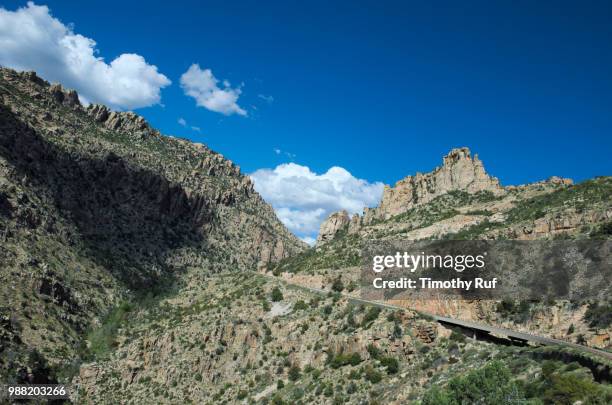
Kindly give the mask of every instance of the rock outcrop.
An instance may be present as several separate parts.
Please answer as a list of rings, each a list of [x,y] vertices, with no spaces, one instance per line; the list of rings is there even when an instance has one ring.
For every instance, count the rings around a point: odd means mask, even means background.
[[[358,214],[354,214],[351,218],[348,229],[348,234],[354,234],[358,233],[362,225],[362,219]]]
[[[346,210],[341,210],[343,211],[334,212],[321,224],[318,237],[315,245],[320,246],[329,241],[333,239],[339,231],[349,224],[351,220]]]
[[[437,197],[452,191],[463,191],[473,194],[480,192],[490,192],[497,195],[502,194],[506,191],[500,186],[498,179],[487,174],[482,163],[476,154],[472,159],[469,148],[464,147],[451,150],[443,159],[443,165],[430,173],[423,174],[419,173],[413,176],[409,176],[397,182],[394,187],[385,186],[381,203],[376,209],[366,210],[364,217],[364,223],[370,223],[374,220],[384,220],[404,212],[416,206],[425,204]]]

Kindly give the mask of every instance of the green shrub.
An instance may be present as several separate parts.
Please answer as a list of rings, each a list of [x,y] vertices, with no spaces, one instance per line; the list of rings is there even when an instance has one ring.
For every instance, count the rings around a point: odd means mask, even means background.
[[[612,303],[599,304],[597,303],[591,303],[588,307],[584,317],[591,327],[602,328],[607,328],[612,322]]]
[[[285,402],[280,394],[277,393],[272,397],[271,402],[272,405],[284,405],[285,403]]]
[[[394,374],[398,372],[399,368],[399,363],[397,359],[395,358],[386,356],[380,359],[382,365],[386,367],[386,370],[388,374]]]
[[[333,282],[331,287],[333,291],[340,292],[344,290],[344,285],[342,281],[340,276],[338,276]]]
[[[590,233],[590,237],[594,239],[607,239],[612,237],[612,221],[608,221],[608,222],[602,224]]]
[[[297,381],[301,376],[301,371],[299,366],[297,365],[293,365],[289,370],[288,374],[288,378],[292,381]]]
[[[422,405],[461,404],[468,404],[477,403],[485,405],[512,404],[526,404],[526,399],[518,384],[511,380],[511,374],[508,368],[502,363],[498,361],[494,361],[479,369],[471,371],[464,375],[456,377],[450,380],[446,387],[442,388],[434,387],[425,393],[422,401]]]
[[[382,379],[382,374],[376,370],[371,366],[368,365],[365,369],[363,374],[365,379],[373,384],[379,383]]]
[[[335,354],[328,355],[328,362],[331,367],[335,369],[348,365],[355,366],[362,362],[361,356],[357,353],[346,354],[344,353],[339,353],[334,355]]]
[[[377,319],[381,311],[382,310],[378,307],[373,306],[369,308],[369,309],[366,313],[362,322],[362,326],[365,326],[374,321]]]
[[[449,338],[452,342],[453,341],[461,343],[465,343],[466,339],[465,335],[454,330],[453,330]]]
[[[278,287],[274,287],[271,294],[271,298],[273,302],[278,302],[283,300],[283,295],[281,291]]]
[[[304,310],[308,308],[307,304],[302,300],[298,300],[294,305],[294,310],[297,311]]]
[[[370,355],[372,359],[379,359],[379,358],[381,355],[381,351],[373,344],[368,344],[367,349],[367,350]]]
[[[297,400],[301,399],[304,395],[304,391],[303,389],[299,387],[295,387],[292,392],[291,395],[291,396],[293,400]]]
[[[106,358],[115,348],[117,344],[115,339],[118,330],[123,323],[127,320],[134,308],[132,304],[128,302],[123,302],[113,309],[104,319],[101,326],[88,335],[89,345],[89,353],[85,357],[98,360]]]
[[[401,327],[396,323],[394,326],[393,333],[393,335],[392,333],[393,338],[398,339],[402,337],[403,336],[403,332]]]
[[[508,299],[507,298],[499,302],[496,306],[496,312],[500,314],[504,318],[510,319],[515,322],[520,323],[524,322],[529,319],[530,311],[531,306],[529,301],[522,300],[517,305],[514,300]],[[554,305],[554,301],[553,303],[550,305]]]

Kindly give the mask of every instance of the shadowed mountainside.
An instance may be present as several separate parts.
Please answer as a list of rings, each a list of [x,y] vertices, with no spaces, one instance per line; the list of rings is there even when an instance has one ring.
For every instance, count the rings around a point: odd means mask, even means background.
[[[81,106],[75,91],[66,91],[59,85],[50,85],[32,73],[18,73],[8,69],[0,69],[0,257],[0,318],[0,375],[7,381],[53,380],[63,368],[81,355],[84,333],[96,326],[109,310],[119,304],[156,291],[167,291],[180,286],[182,273],[193,267],[204,273],[251,270],[299,251],[305,246],[279,222],[272,209],[254,190],[250,179],[242,174],[237,166],[202,145],[162,135],[134,113],[113,112],[101,105]]]

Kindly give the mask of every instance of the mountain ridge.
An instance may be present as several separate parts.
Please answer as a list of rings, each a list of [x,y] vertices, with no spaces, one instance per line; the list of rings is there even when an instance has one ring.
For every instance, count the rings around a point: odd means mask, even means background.
[[[446,194],[454,192],[464,192],[471,195],[480,195],[492,198],[502,197],[509,192],[532,189],[537,187],[562,186],[570,186],[574,182],[570,179],[553,176],[546,180],[518,186],[502,186],[497,178],[491,176],[485,171],[484,166],[476,153],[472,159],[470,148],[466,147],[454,148],[442,158],[443,164],[426,173],[417,173],[398,180],[393,187],[386,185],[380,202],[375,208],[364,207],[362,215],[356,214],[349,217],[347,212],[342,210],[330,214],[321,224],[317,241],[317,245],[321,245],[334,238],[335,234],[348,224],[348,234],[357,233],[362,226],[374,225],[378,222],[387,221],[394,217],[399,216],[414,208],[425,205]]]
[[[0,240],[1,318],[5,320],[0,336],[0,375],[9,381],[46,381],[54,378],[65,359],[77,357],[84,333],[99,324],[106,314],[122,302],[150,292],[166,290],[182,282],[182,274],[192,268],[211,273],[230,270],[253,270],[299,251],[306,246],[282,225],[271,208],[254,189],[251,181],[235,164],[203,145],[164,136],[133,112],[114,112],[100,105],[82,106],[75,91],[44,81],[32,72],[20,73],[0,67]],[[38,365],[32,358],[41,359]]]

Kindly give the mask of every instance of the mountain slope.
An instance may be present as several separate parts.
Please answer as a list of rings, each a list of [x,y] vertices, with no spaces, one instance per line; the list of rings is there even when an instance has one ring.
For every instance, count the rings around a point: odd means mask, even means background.
[[[18,73],[8,69],[0,69],[0,304],[2,322],[0,332],[0,375],[11,381],[44,380],[55,377],[50,370],[77,356],[78,346],[87,330],[95,328],[101,317],[120,302],[157,290],[164,291],[180,283],[182,273],[193,267],[212,273],[224,270],[251,270],[300,251],[305,246],[279,222],[272,209],[254,190],[251,182],[236,165],[202,145],[162,135],[135,114],[113,112],[100,105],[81,106],[76,93],[47,83],[32,73]]]
[[[511,240],[612,238],[612,177],[600,177],[575,184],[570,180],[554,177],[548,180],[527,185],[502,187],[497,180],[486,173],[480,160],[472,157],[468,148],[453,149],[443,160],[443,165],[430,173],[418,174],[399,181],[394,188],[387,187],[380,205],[375,208],[365,208],[363,216],[355,215],[351,218],[344,212],[334,213],[322,224],[317,246],[283,260],[270,268],[274,274],[304,285],[329,289],[338,278],[357,295],[361,271],[362,253],[366,244],[378,241],[402,241],[450,239],[498,239]],[[441,315],[493,324],[604,348],[612,348],[612,323],[592,319],[591,315],[612,309],[609,303],[531,302],[459,301],[450,299],[442,301],[434,300],[397,303],[407,307]]]
[[[516,190],[498,190],[496,182],[461,158],[448,161],[462,170],[440,170],[436,176],[410,183],[419,199],[387,205],[400,211],[369,219],[338,217],[317,249],[308,249],[284,228],[236,166],[204,146],[161,135],[134,113],[116,113],[102,106],[81,107],[76,93],[42,81],[34,74],[0,69],[0,381],[28,383],[71,382],[73,403],[322,403],[378,403],[418,401],[433,405],[451,397],[467,403],[470,398],[510,398],[517,403],[537,403],[541,399],[608,403],[612,398],[610,387],[602,383],[610,374],[611,364],[563,349],[518,347],[503,339],[474,340],[411,310],[394,311],[356,302],[337,290],[352,290],[348,265],[358,257],[359,243],[369,238],[421,235],[433,236],[432,229],[458,231],[506,215],[525,202],[528,214],[517,216],[517,224],[531,223],[554,212],[564,215],[566,192],[589,212],[607,206],[608,187],[606,178],[579,192],[554,182]],[[299,288],[263,272],[269,269],[295,281],[335,287],[327,294]],[[606,306],[593,308],[589,320],[606,323]],[[461,227],[443,222],[469,216]],[[436,185],[435,197],[418,194]],[[455,177],[456,173],[473,173],[470,181]],[[609,228],[594,227],[604,238]],[[388,194],[394,198],[413,193]]]

